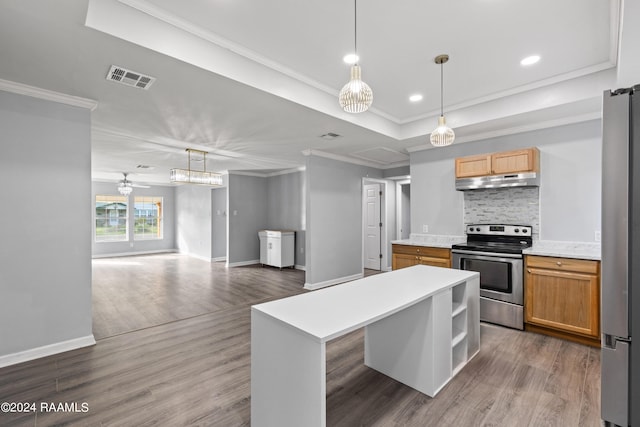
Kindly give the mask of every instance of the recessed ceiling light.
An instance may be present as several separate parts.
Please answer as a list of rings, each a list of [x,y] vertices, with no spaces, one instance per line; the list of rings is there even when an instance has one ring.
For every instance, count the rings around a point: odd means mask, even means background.
[[[343,61],[348,64],[355,64],[359,61],[359,57],[355,54],[348,54],[343,57]]]
[[[423,95],[419,94],[414,94],[410,96],[409,99],[412,102],[418,102],[422,100],[423,99]]]
[[[526,57],[520,61],[520,64],[523,66],[528,66],[532,65],[536,63],[540,60],[540,56],[536,55],[532,55],[527,57]]]

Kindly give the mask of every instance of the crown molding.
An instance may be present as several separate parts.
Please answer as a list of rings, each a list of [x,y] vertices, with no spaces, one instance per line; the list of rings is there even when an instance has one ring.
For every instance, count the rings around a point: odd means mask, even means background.
[[[13,93],[59,103],[76,107],[84,108],[93,111],[97,108],[98,102],[93,100],[44,89],[12,81],[0,79],[0,90]]]
[[[455,143],[463,143],[481,140],[528,132],[544,129],[562,126],[601,119],[601,112],[593,112],[580,115],[565,117],[558,119],[539,122],[533,124],[508,128],[500,129],[493,131],[474,134],[456,138]],[[407,148],[408,153],[412,153],[437,148],[429,144],[416,146]]]

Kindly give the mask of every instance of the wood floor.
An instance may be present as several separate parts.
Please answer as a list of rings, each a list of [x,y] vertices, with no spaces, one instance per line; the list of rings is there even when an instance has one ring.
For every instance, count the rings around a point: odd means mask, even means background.
[[[175,254],[102,260],[94,264],[94,307],[96,346],[0,369],[0,402],[71,403],[88,404],[88,412],[0,413],[0,426],[48,426],[67,425],[90,426],[250,426],[250,304],[303,292],[304,272],[251,266],[226,269],[219,263],[209,263]],[[539,335],[483,324],[481,328],[481,352],[434,398],[429,398],[363,365],[363,331],[359,330],[327,344],[327,425],[336,426],[600,426],[600,362],[598,349]]]

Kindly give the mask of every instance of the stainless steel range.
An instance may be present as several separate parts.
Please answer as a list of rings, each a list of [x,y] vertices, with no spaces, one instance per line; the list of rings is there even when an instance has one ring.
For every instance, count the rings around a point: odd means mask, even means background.
[[[524,312],[523,305],[524,299],[523,250],[532,246],[532,226],[514,225],[474,224],[466,226],[467,243],[452,245],[452,260],[453,268],[464,270],[476,271],[480,273],[480,320],[522,330],[524,326]]]

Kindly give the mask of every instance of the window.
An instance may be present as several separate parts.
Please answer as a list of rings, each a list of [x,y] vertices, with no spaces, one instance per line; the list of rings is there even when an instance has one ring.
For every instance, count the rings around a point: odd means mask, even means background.
[[[127,224],[128,201],[126,196],[101,195],[97,195],[95,207],[95,236],[96,242],[103,242],[124,241],[128,240]]]
[[[142,240],[163,239],[163,223],[162,219],[163,211],[163,197],[140,196],[134,198],[134,218],[135,222],[134,231],[134,240]]]

